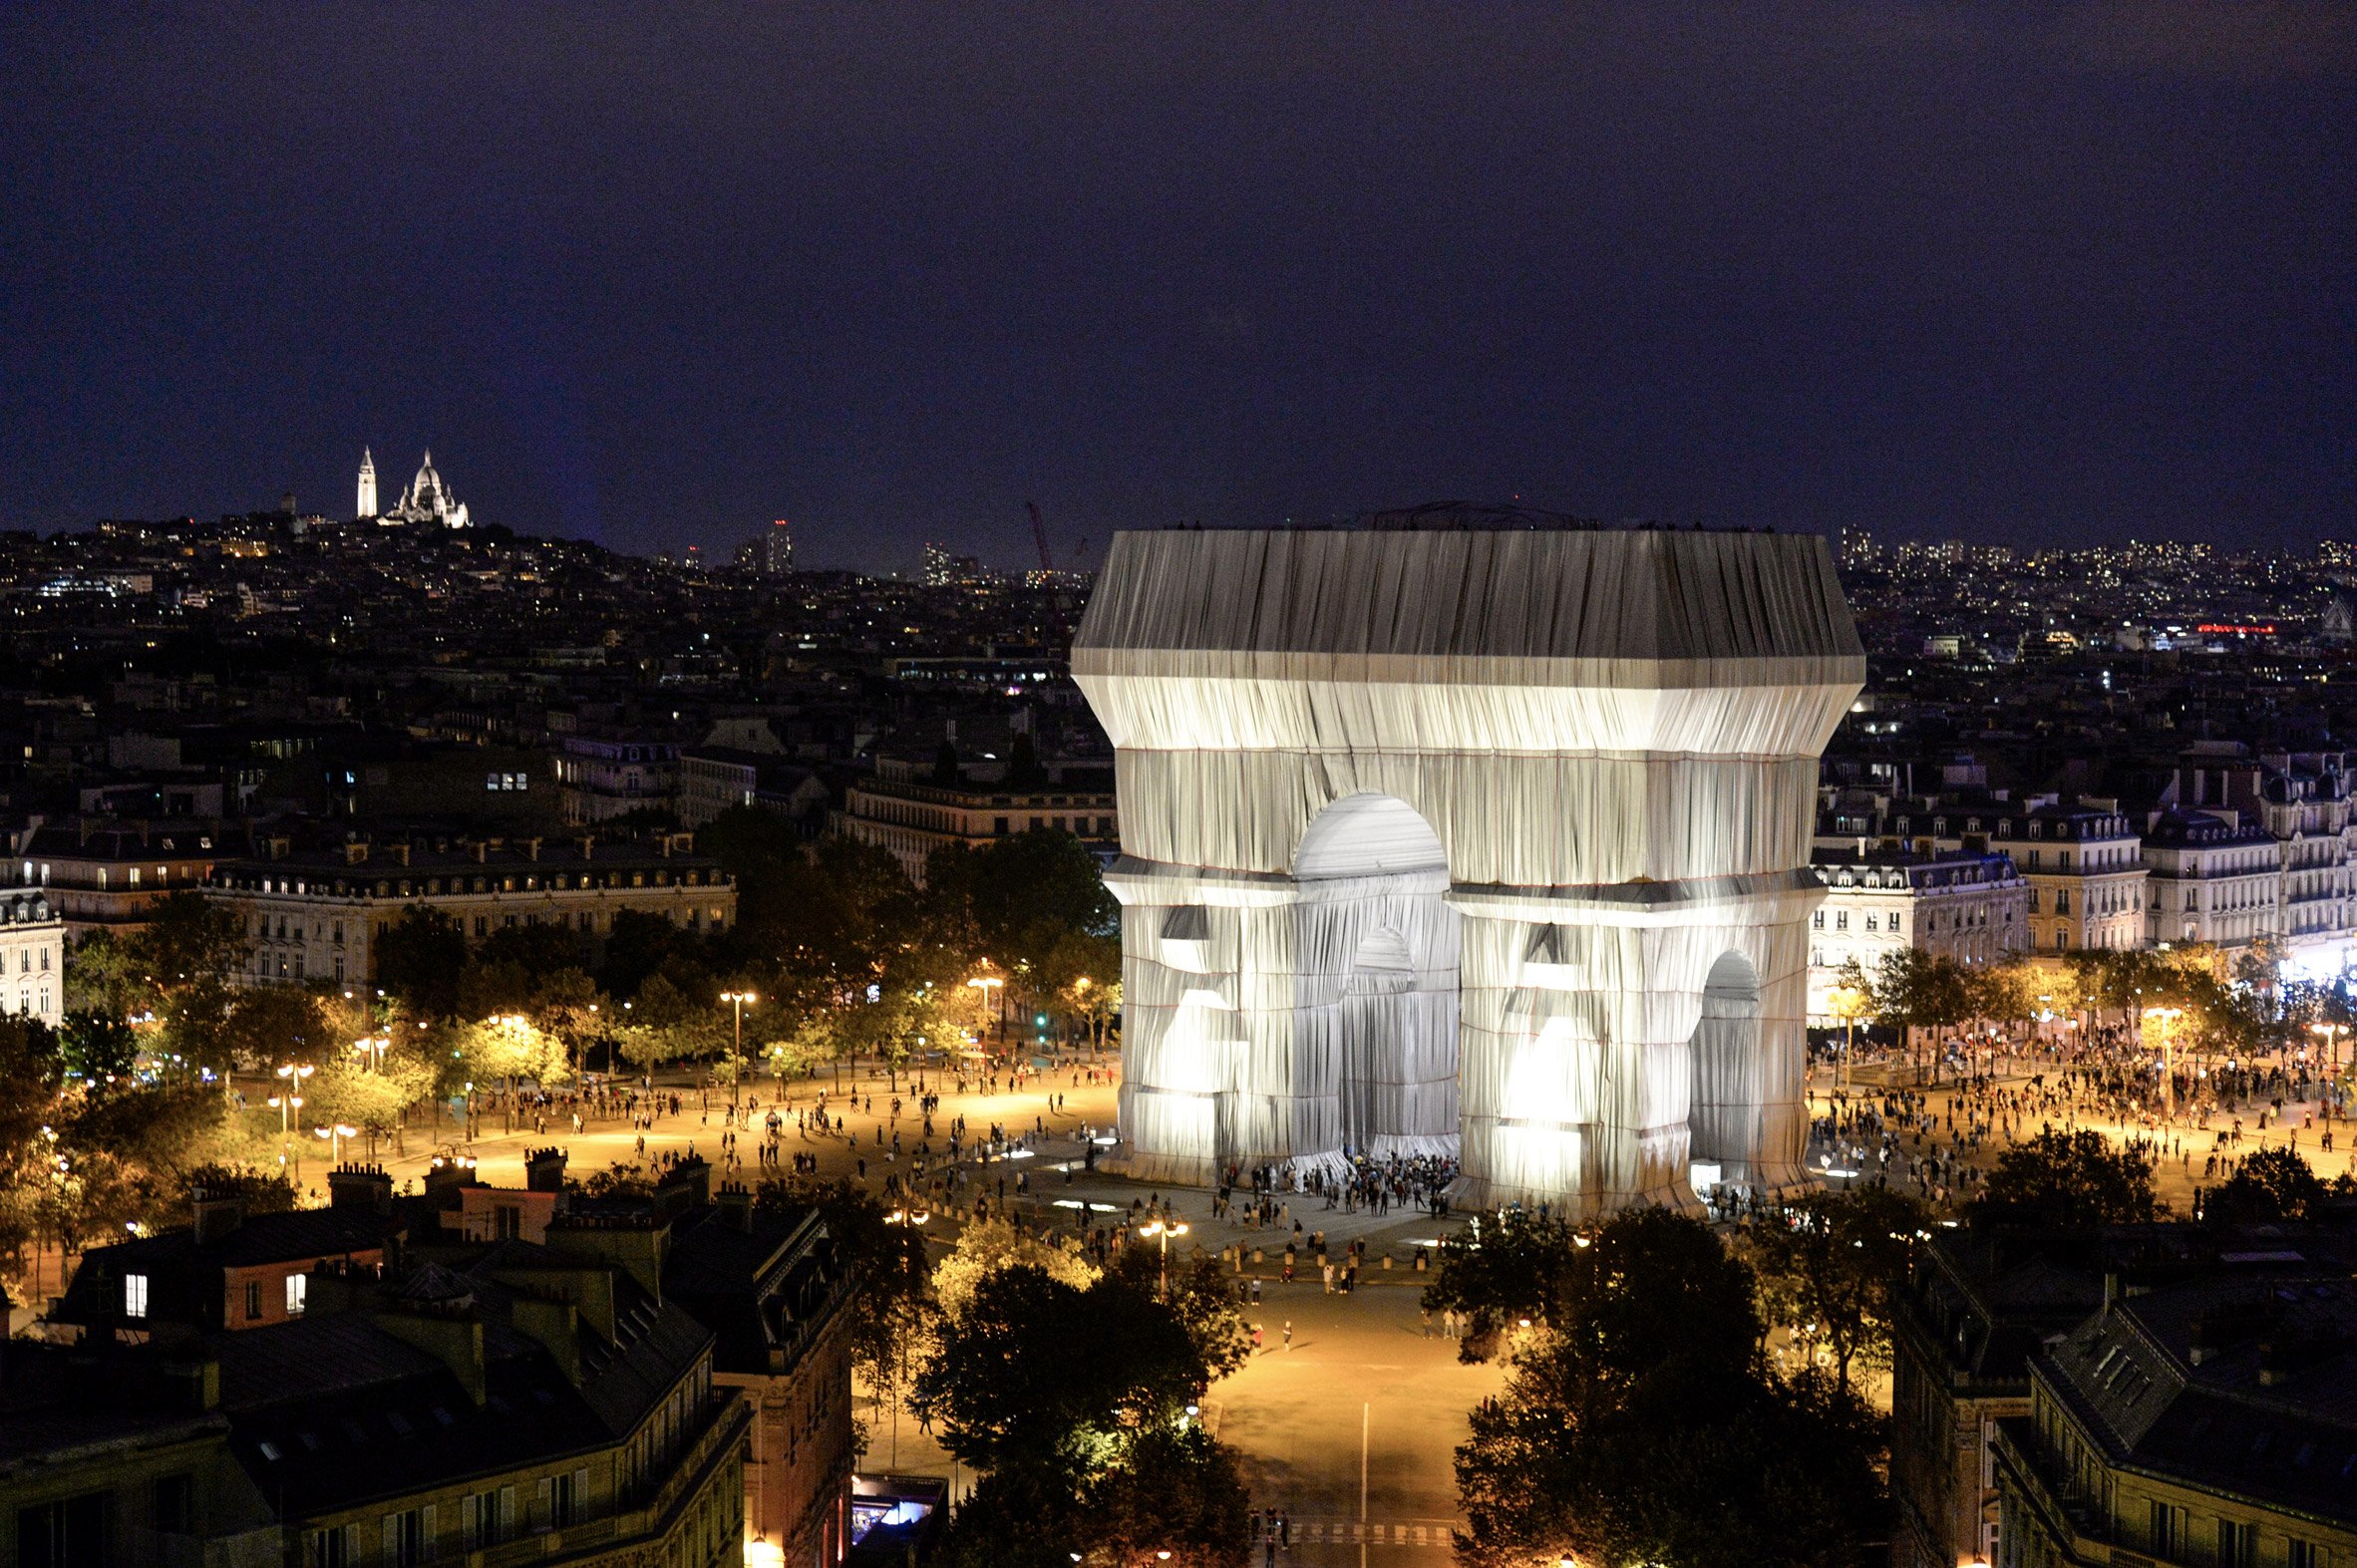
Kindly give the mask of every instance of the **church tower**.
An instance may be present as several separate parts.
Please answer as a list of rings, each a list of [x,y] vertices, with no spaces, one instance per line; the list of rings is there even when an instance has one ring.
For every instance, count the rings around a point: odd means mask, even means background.
[[[358,475],[356,517],[363,520],[378,516],[377,482],[372,454],[365,448]]]

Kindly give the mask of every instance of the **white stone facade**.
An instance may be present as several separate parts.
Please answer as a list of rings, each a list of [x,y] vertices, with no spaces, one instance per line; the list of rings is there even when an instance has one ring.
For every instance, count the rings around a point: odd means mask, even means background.
[[[18,890],[0,894],[0,1014],[35,1016],[54,1029],[64,1022],[64,977],[68,941],[66,924],[50,910],[45,896],[37,891]]]

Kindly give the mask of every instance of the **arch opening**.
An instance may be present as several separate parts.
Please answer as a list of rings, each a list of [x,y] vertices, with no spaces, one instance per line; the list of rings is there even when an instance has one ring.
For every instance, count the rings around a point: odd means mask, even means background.
[[[1334,801],[1311,822],[1295,852],[1293,873],[1303,895],[1295,906],[1299,993],[1299,1068],[1314,1099],[1317,1155],[1455,1152],[1458,1139],[1459,915],[1447,902],[1447,858],[1438,834],[1416,809],[1392,796],[1364,792]]]
[[[1720,1183],[1746,1183],[1755,1179],[1754,1158],[1759,1145],[1756,1105],[1763,1073],[1761,982],[1755,966],[1745,954],[1731,950],[1720,955],[1706,976],[1700,1017],[1691,1038],[1692,1086],[1688,1116],[1690,1182],[1697,1195]]]

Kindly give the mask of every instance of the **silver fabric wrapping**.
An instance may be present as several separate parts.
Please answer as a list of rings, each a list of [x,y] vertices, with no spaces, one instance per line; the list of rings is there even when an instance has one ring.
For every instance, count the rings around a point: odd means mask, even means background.
[[[1212,1180],[1229,1164],[1336,1162],[1344,1151],[1460,1152],[1466,1198],[1553,1200],[1575,1211],[1690,1198],[1689,1163],[1710,1160],[1730,1179],[1774,1186],[1796,1175],[1805,1121],[1800,1085],[1815,759],[1862,683],[1862,657],[1822,540],[1805,536],[1644,532],[1172,532],[1119,534],[1073,652],[1076,678],[1117,746],[1125,858],[1108,881],[1125,904],[1124,1161],[1157,1179]]]

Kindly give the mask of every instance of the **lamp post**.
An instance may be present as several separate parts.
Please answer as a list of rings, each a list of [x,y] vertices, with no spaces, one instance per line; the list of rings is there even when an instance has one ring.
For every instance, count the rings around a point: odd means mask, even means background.
[[[366,1038],[353,1042],[352,1049],[357,1053],[366,1053],[370,1055],[370,1065],[373,1071],[381,1073],[384,1052],[390,1047],[390,1038],[382,1035],[371,1038]]]
[[[295,1179],[300,1180],[300,1157],[292,1155],[291,1132],[291,1111],[303,1105],[303,1098],[297,1093],[303,1081],[315,1072],[314,1066],[289,1063],[278,1066],[274,1075],[287,1083],[278,1095],[269,1098],[267,1104],[281,1111],[282,1159],[291,1160]]]
[[[2142,1016],[2159,1020],[2163,1070],[2162,1083],[2163,1099],[2168,1114],[2173,1116],[2175,1108],[2173,1059],[2170,1029],[2173,1022],[2183,1015],[2183,1009],[2167,1006],[2146,1008]]]
[[[986,1025],[992,1011],[994,994],[1003,993],[1004,978],[985,974],[969,979],[966,984],[981,991],[984,1002]],[[1004,1030],[1002,1017],[1000,1024],[1000,1033],[1003,1045]]]
[[[1867,996],[1859,988],[1846,984],[1836,987],[1829,995],[1829,1002],[1836,1016],[1842,1019],[1845,1025],[1845,1040],[1842,1063],[1838,1066],[1835,1087],[1838,1092],[1843,1086],[1844,1071],[1850,1066],[1853,1054],[1855,1021],[1865,1011]]]
[[[2336,1037],[2350,1033],[2349,1026],[2327,1023],[2322,1023],[2309,1026],[2310,1032],[2321,1035],[2324,1041],[2324,1058],[2325,1076],[2329,1078],[2337,1065]]]
[[[358,1135],[358,1128],[341,1122],[330,1125],[313,1127],[315,1136],[331,1142],[331,1166],[340,1165],[342,1140]]]
[[[734,1009],[735,1031],[731,1064],[732,1070],[731,1097],[732,1112],[738,1105],[741,1089],[742,1069],[742,1020],[744,1007],[757,1001],[755,994],[748,991],[721,992],[720,1000],[732,1004]]]
[[[1189,1227],[1181,1222],[1168,1222],[1157,1219],[1142,1227],[1140,1234],[1158,1236],[1160,1249],[1160,1295],[1166,1301],[1168,1294],[1168,1243],[1173,1234],[1186,1235]]]

